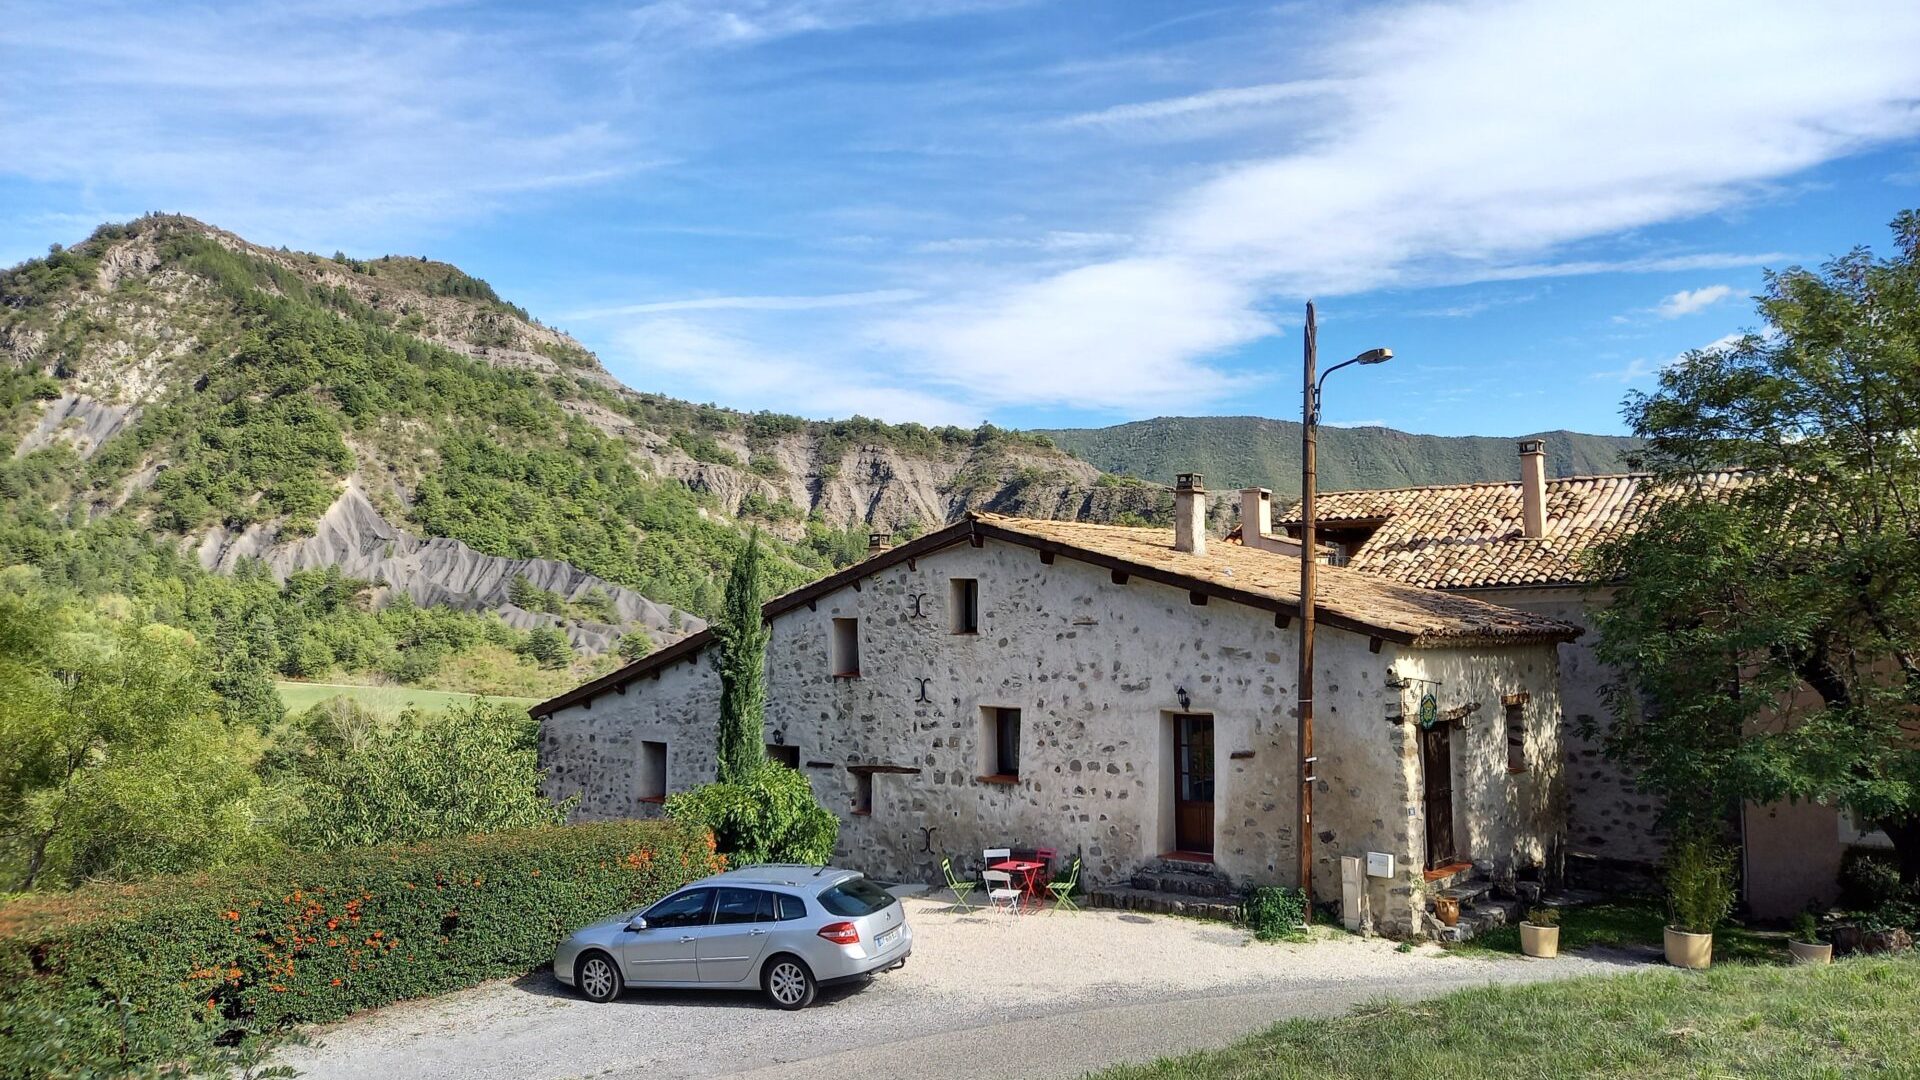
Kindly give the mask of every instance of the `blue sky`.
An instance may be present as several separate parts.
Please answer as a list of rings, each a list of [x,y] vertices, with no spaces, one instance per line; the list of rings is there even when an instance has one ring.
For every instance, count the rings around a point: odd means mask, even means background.
[[[12,4],[0,39],[0,264],[152,208],[189,213],[263,243],[329,252],[422,254],[455,262],[586,343],[631,386],[748,409],[1017,426],[1091,424],[1183,413],[1298,415],[1299,309],[1317,297],[1326,361],[1384,343],[1399,355],[1390,366],[1344,372],[1327,392],[1326,419],[1446,434],[1620,429],[1619,401],[1677,355],[1751,325],[1763,268],[1816,262],[1857,244],[1885,245],[1887,221],[1920,199],[1920,5],[1861,2],[1834,9],[1796,2],[1261,4],[846,0],[560,5],[313,1],[280,5]]]

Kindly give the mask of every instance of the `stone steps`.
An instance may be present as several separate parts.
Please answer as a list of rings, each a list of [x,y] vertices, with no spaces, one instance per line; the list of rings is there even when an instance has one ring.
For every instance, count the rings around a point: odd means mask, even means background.
[[[1204,898],[1237,898],[1237,892],[1225,875],[1184,872],[1142,870],[1132,875],[1131,884],[1134,889]]]
[[[1094,890],[1087,895],[1085,902],[1086,907],[1177,915],[1231,922],[1239,918],[1240,902],[1237,896],[1206,896],[1125,886],[1111,886]]]

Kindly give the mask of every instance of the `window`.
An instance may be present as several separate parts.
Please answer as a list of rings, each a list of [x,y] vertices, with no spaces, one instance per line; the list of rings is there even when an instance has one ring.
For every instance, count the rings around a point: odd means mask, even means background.
[[[741,924],[768,921],[760,915],[764,898],[770,895],[757,890],[730,888],[717,889],[713,925]]]
[[[873,798],[873,774],[869,772],[854,773],[855,787],[853,813],[859,815],[868,815],[872,814]]]
[[[1509,701],[1505,707],[1507,746],[1507,765],[1509,773],[1527,772],[1526,753],[1526,729],[1524,719],[1524,702]]]
[[[708,922],[709,904],[713,891],[709,889],[694,889],[673,895],[655,905],[647,911],[645,917],[650,928],[673,928],[703,926]]]
[[[667,792],[667,746],[665,742],[642,741],[639,765],[639,796],[641,803],[662,803]]]
[[[950,617],[950,632],[954,634],[969,635],[978,633],[978,580],[973,578],[953,578],[950,583],[949,613]]]
[[[854,618],[834,618],[832,622],[832,636],[830,656],[833,677],[859,678],[860,669],[858,620]]]
[[[791,921],[804,918],[806,914],[804,902],[798,897],[785,894],[777,894],[777,921]]]
[[[983,769],[987,776],[998,778],[1013,778],[1019,775],[1021,712],[1016,708],[988,707],[984,709],[984,726],[982,744],[984,760]]]
[[[859,876],[840,883],[822,892],[818,899],[822,906],[833,915],[851,918],[866,916],[884,910],[898,901],[893,896],[866,877]]]
[[[766,744],[766,754],[768,759],[774,762],[797,770],[800,766],[799,748],[793,745],[775,744]]]

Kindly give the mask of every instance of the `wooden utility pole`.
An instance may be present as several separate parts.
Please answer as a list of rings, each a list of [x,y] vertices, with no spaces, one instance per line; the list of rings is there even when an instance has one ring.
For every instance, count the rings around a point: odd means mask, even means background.
[[[1297,679],[1299,779],[1297,838],[1299,886],[1305,897],[1306,921],[1311,924],[1313,915],[1313,849],[1312,816],[1314,774],[1313,723],[1314,716],[1315,544],[1316,429],[1319,407],[1316,382],[1317,348],[1314,302],[1308,301],[1303,339],[1304,361],[1301,530],[1300,543],[1300,630]]]

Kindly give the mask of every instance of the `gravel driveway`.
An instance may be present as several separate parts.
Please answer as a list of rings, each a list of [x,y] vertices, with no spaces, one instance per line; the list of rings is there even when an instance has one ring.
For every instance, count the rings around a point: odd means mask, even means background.
[[[287,1052],[286,1060],[317,1080],[718,1076],[793,1077],[992,1075],[999,1079],[1072,1076],[1099,1066],[1226,1044],[1287,1016],[1334,1014],[1375,997],[1418,998],[1470,986],[1624,970],[1619,964],[1597,959],[1493,960],[1445,954],[1431,945],[1399,953],[1392,942],[1337,936],[1306,945],[1262,944],[1225,924],[1107,911],[1009,917],[995,913],[954,914],[933,899],[905,900],[917,936],[909,965],[865,985],[823,992],[819,1004],[798,1014],[773,1011],[752,994],[672,991],[631,992],[606,1006],[587,1003],[543,973],[388,1008],[314,1032],[317,1045]]]

